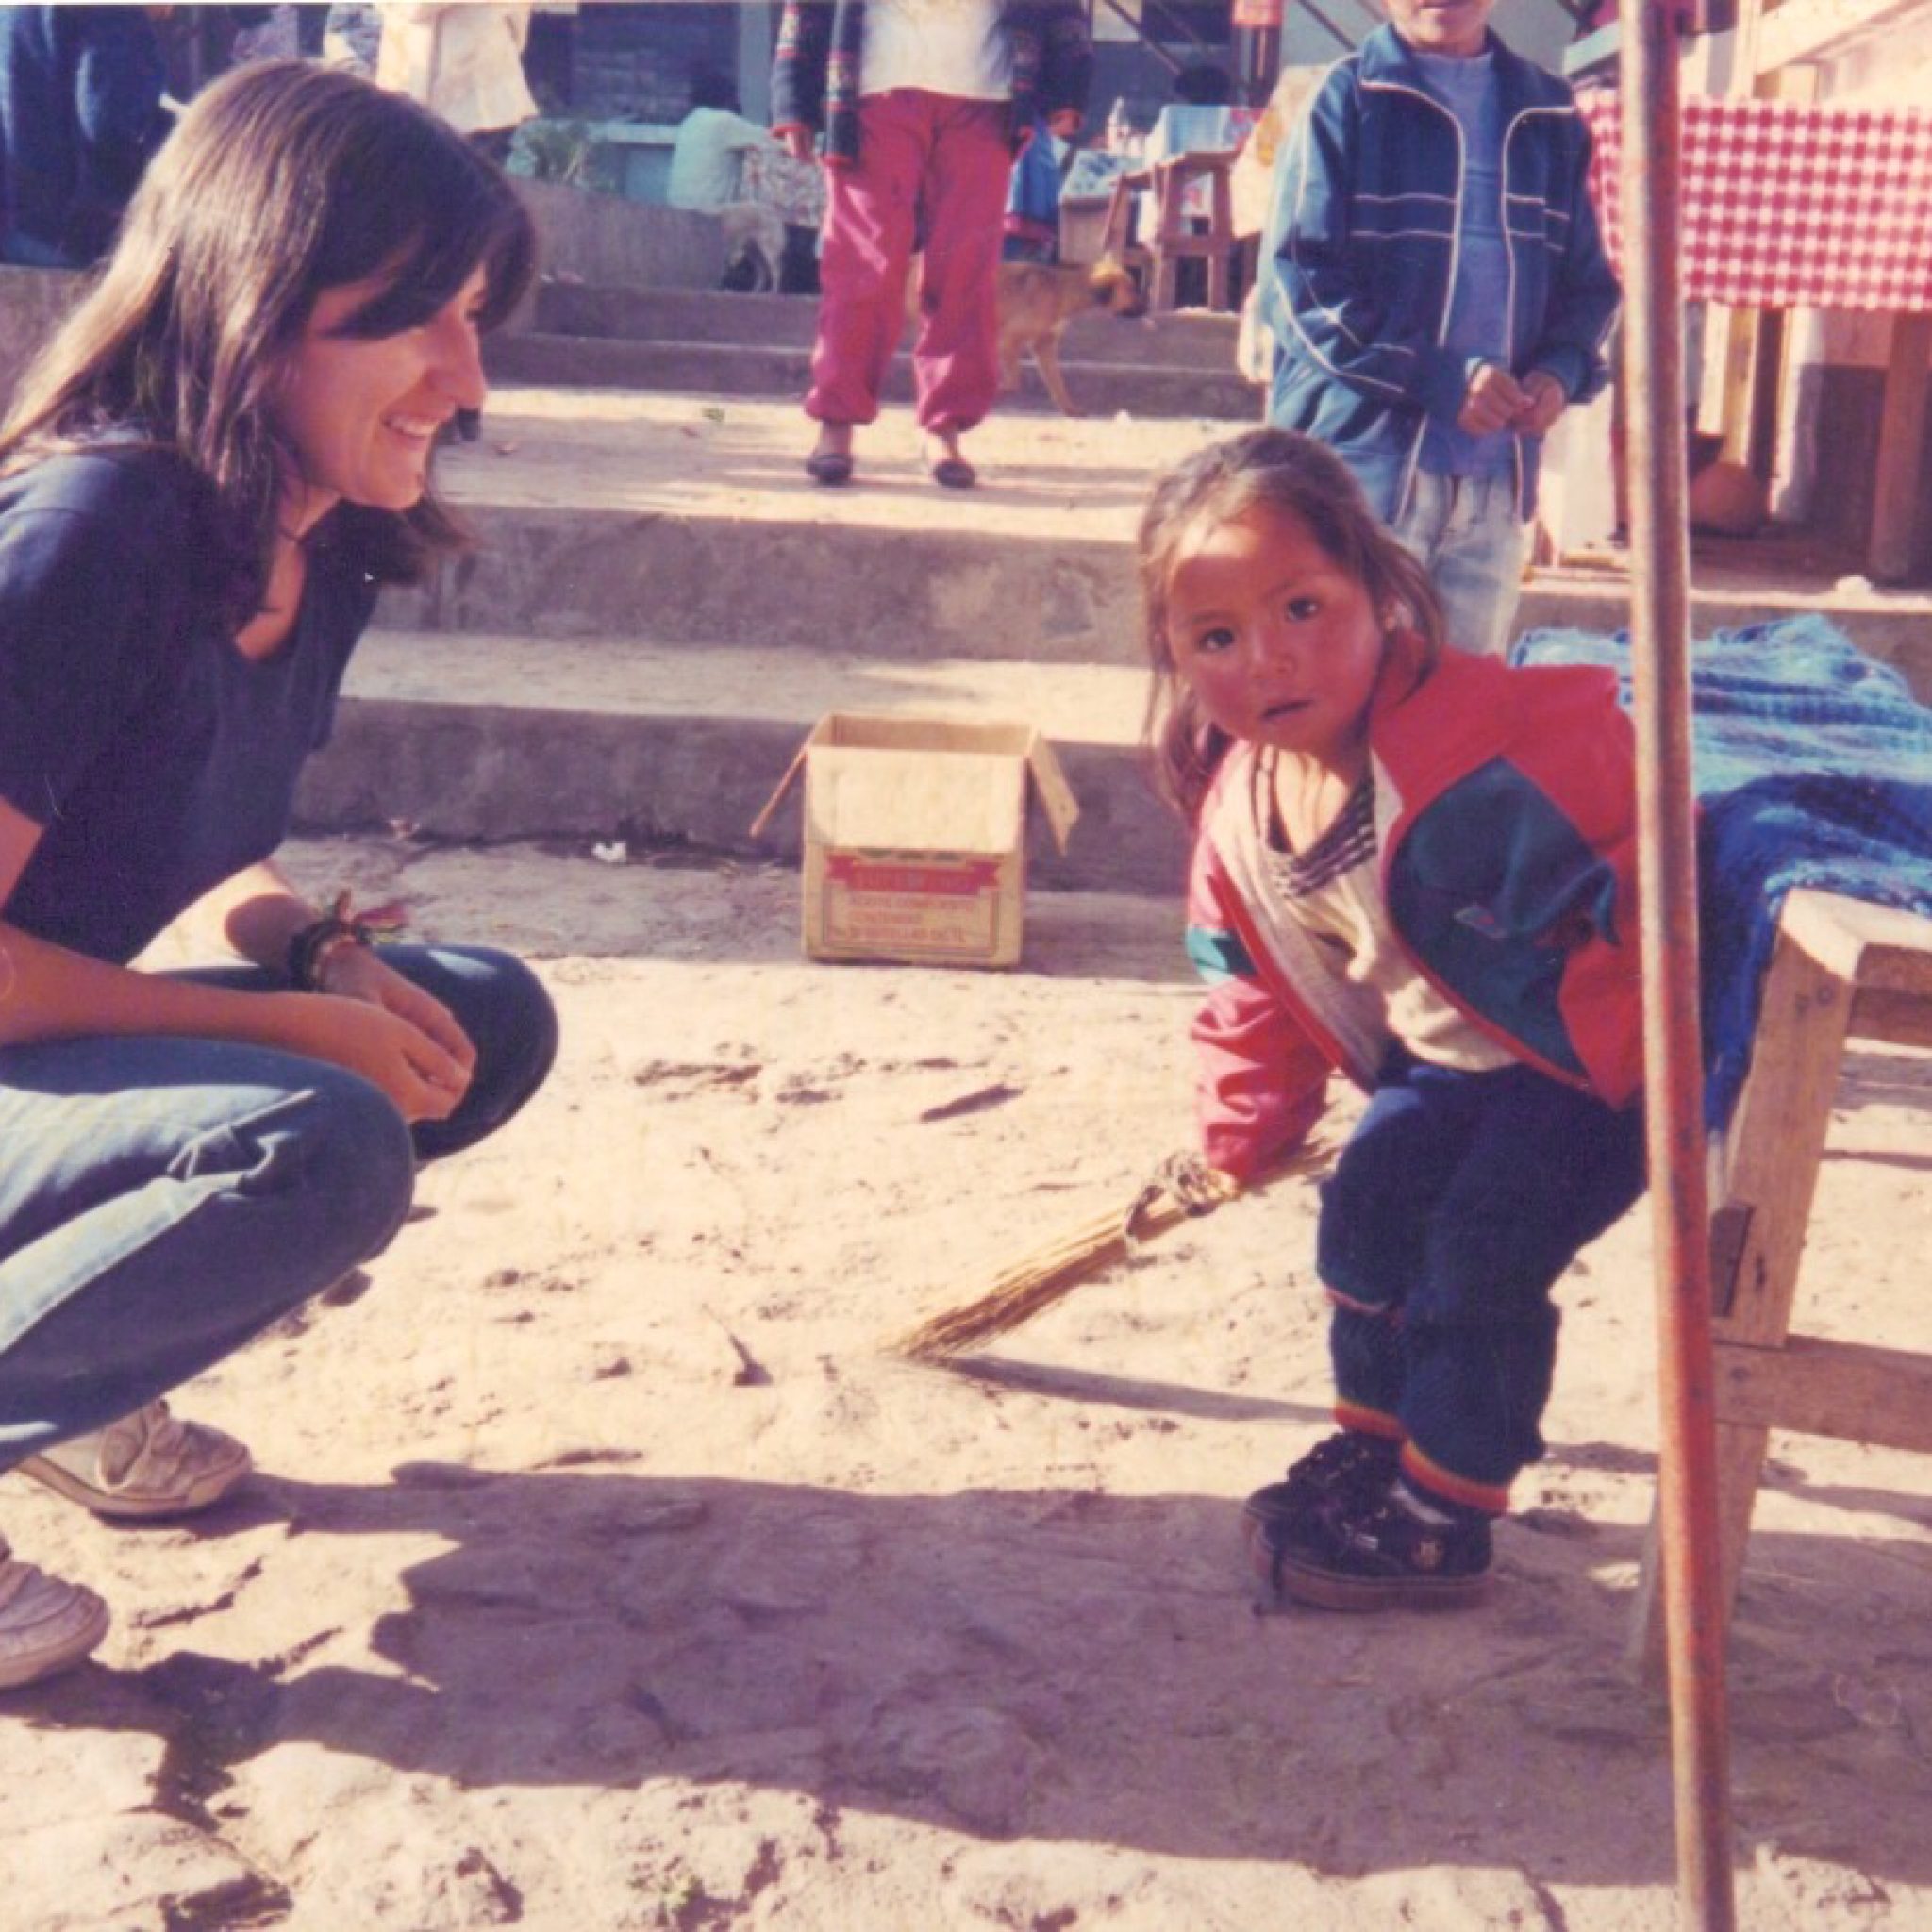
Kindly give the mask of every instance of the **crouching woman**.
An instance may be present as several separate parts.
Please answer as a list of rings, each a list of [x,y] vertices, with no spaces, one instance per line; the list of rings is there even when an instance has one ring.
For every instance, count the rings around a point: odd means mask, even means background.
[[[341,73],[280,61],[241,69],[198,97],[148,173],[101,277],[25,376],[0,436],[0,1472],[16,1468],[104,1516],[160,1515],[205,1507],[247,1473],[249,1453],[230,1436],[172,1417],[161,1398],[389,1243],[408,1208],[416,1162],[462,1148],[502,1125],[542,1083],[556,1051],[556,1016],[535,976],[507,955],[460,947],[375,946],[354,918],[308,903],[274,865],[304,759],[326,741],[341,676],[381,584],[415,579],[458,535],[428,486],[439,428],[483,399],[478,336],[510,309],[532,270],[530,225],[501,175],[426,111]],[[0,1689],[34,1680],[86,1656],[108,1627],[100,1599],[14,1557],[0,1538]],[[243,964],[192,974],[137,972],[127,965],[164,928],[189,914],[208,922]]]

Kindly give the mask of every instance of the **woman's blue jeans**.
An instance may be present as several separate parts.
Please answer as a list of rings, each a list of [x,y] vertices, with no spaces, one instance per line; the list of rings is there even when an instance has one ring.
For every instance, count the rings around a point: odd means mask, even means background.
[[[386,946],[386,960],[449,1007],[478,1051],[472,1085],[451,1118],[409,1127],[377,1087],[335,1066],[266,1047],[190,1038],[98,1036],[0,1048],[0,1469],[126,1413],[206,1369],[389,1243],[409,1208],[416,1164],[469,1146],[504,1124],[541,1086],[556,1055],[557,1017],[546,992],[521,960],[488,949]],[[248,991],[274,991],[281,982],[250,967],[185,975]]]

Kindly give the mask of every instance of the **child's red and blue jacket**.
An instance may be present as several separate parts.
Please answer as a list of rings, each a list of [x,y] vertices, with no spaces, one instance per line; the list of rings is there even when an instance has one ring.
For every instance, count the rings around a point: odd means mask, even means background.
[[[1642,1073],[1633,736],[1611,673],[1592,667],[1514,668],[1450,649],[1419,679],[1416,649],[1392,650],[1372,704],[1369,746],[1377,798],[1380,874],[1391,926],[1410,964],[1472,1023],[1524,1062],[1621,1108],[1638,1095]],[[1333,984],[1299,926],[1270,915],[1259,882],[1263,838],[1254,747],[1238,743],[1225,759],[1201,809],[1189,897],[1189,951],[1211,987],[1193,1026],[1203,1151],[1212,1166],[1247,1180],[1301,1140],[1321,1113],[1331,1070],[1369,1087],[1391,1041],[1367,1036],[1325,990]]]

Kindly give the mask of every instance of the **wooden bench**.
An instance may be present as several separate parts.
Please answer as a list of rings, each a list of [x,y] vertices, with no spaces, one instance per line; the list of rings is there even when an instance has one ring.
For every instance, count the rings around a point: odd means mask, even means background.
[[[1729,1622],[1770,1431],[1775,1428],[1919,1452],[1932,1452],[1932,1356],[1867,1342],[1823,1340],[1790,1332],[1793,1304],[1819,1169],[1848,1040],[1932,1046],[1932,919],[1805,889],[1788,896],[1765,985],[1751,1066],[1724,1140],[1722,1175],[1714,1187],[1711,1232],[1723,1616]],[[1632,1634],[1632,1658],[1647,1673],[1660,1660],[1663,1618],[1654,1516]]]

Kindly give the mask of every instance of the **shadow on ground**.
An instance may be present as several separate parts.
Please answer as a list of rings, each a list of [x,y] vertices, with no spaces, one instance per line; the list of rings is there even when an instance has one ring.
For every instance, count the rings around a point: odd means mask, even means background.
[[[411,1607],[366,1633],[383,1669],[326,1661],[339,1633],[291,1629],[282,1657],[250,1665],[182,1650],[140,1674],[91,1669],[19,1700],[22,1712],[46,1727],[155,1733],[166,1742],[156,1804],[196,1822],[254,1758],[293,1740],[469,1787],[740,1782],[812,1794],[824,1819],[854,1809],[927,1821],[981,1837],[1092,1840],[1202,1858],[1289,1861],[1335,1875],[1466,1862],[1591,1884],[1665,1884],[1674,1867],[1664,1719],[1618,1662],[1638,1532],[1536,1509],[1501,1534],[1496,1600],[1473,1615],[1364,1619],[1257,1610],[1235,1574],[1229,1501],[1198,1495],[1114,1496],[1070,1489],[892,1496],[747,1481],[658,1479],[589,1462],[520,1474],[407,1463],[380,1489],[266,1479],[234,1527],[276,1519],[306,1537],[439,1536],[447,1550],[404,1572]],[[1754,1542],[1754,1571],[1773,1582],[1749,1599],[1733,1676],[1736,1763],[1788,1849],[1857,1855],[1866,1873],[1925,1881],[1932,1855],[1911,1806],[1872,1807],[1873,1788],[1927,1780],[1932,1641],[1924,1624],[1924,1552],[1888,1542],[1767,1535]],[[1751,1620],[1784,1631],[1816,1622],[1815,1660],[1792,1674],[1789,1641],[1754,1641]],[[1574,1792],[1588,1780],[1590,1819],[1579,1823]]]

